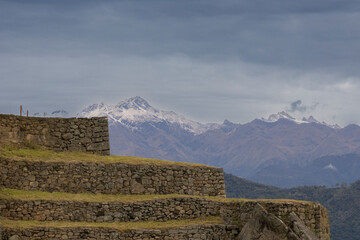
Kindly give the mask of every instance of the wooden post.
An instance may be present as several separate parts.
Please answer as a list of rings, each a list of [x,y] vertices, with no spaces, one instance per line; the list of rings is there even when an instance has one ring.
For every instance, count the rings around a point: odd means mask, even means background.
[[[22,105],[20,105],[20,116],[22,116]]]
[[[26,114],[28,118],[29,111],[27,109],[27,114]]]

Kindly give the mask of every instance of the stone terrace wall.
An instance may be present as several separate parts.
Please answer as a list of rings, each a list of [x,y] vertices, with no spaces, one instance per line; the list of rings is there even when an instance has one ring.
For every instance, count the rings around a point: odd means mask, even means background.
[[[226,224],[235,225],[242,229],[251,217],[257,203],[260,203],[268,212],[273,214],[281,219],[286,225],[290,226],[290,222],[288,219],[290,213],[293,212],[303,221],[305,225],[309,228],[321,239],[330,240],[330,230],[328,214],[327,210],[320,204],[311,202],[271,202],[269,199],[269,202],[260,202],[255,200],[253,201],[237,202],[233,202],[224,204],[221,210],[221,214],[223,219]]]
[[[198,239],[196,240],[209,239],[234,240],[239,233],[237,228],[233,226],[217,225],[211,225],[207,226],[197,225],[198,226],[193,226],[169,229],[156,229],[148,230],[144,229],[124,231],[124,232],[108,229],[109,230],[92,228],[64,228],[60,229],[54,228],[36,228],[21,230],[4,228],[2,239],[6,240],[13,236],[18,236],[22,240],[35,240],[46,239],[50,240],[55,239],[95,239],[114,240],[123,239],[142,240],[153,239],[174,240],[172,239],[181,240]]]
[[[294,212],[304,223],[309,228],[321,239],[330,240],[330,234],[327,210],[317,203],[297,202],[274,202],[244,201],[213,201],[208,199],[190,198],[175,198],[163,199],[132,203],[123,203],[109,202],[103,203],[91,202],[71,202],[67,201],[55,202],[42,200],[38,201],[0,200],[1,215],[7,219],[16,220],[28,220],[51,221],[55,220],[68,221],[106,222],[133,221],[164,221],[176,219],[191,219],[202,216],[221,216],[225,224],[238,227],[239,233],[252,216],[256,205],[259,203],[269,212],[282,219],[288,226],[292,226],[288,218],[290,213]]]
[[[170,198],[168,199],[162,199],[131,203],[111,202],[100,203],[96,202],[55,201],[37,200],[38,201],[30,200],[25,201],[17,200],[0,199],[0,212],[2,217],[13,220],[26,220],[49,221],[71,221],[94,222],[119,222],[152,221],[165,221],[179,219],[190,219],[207,216],[220,216],[220,211],[221,203],[205,199],[195,198]]]
[[[21,161],[11,160],[0,156],[0,186],[13,189],[67,192],[74,193],[84,193],[88,192],[93,193],[120,194],[183,194],[196,195],[225,196],[225,187],[222,168],[202,167],[196,167],[168,165],[164,166],[150,165],[127,165],[119,163],[110,163],[112,164],[85,162],[78,163],[72,162],[41,162]]]
[[[12,143],[19,144],[23,144],[27,142],[31,142],[41,146],[57,151],[61,151],[68,150],[94,153],[104,155],[110,155],[108,124],[107,118],[99,117],[101,118],[53,118],[31,117],[22,117],[14,115],[8,115],[0,114],[0,145]]]

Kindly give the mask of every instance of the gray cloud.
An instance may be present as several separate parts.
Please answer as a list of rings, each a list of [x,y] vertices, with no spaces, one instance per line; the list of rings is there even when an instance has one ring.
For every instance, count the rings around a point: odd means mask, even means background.
[[[307,109],[307,107],[303,105],[302,106],[302,101],[300,100],[299,100],[292,102],[290,105],[290,112],[296,112],[294,111],[305,112]]]
[[[286,111],[293,113],[299,113],[303,114],[307,112],[313,112],[317,109],[316,108],[321,104],[317,102],[310,104],[312,105],[304,105],[302,101],[303,100],[296,100],[290,104],[290,106]]]
[[[239,1],[160,1],[156,0],[140,1],[81,1],[63,1],[59,3],[52,1],[3,1],[1,14],[3,51],[25,54],[51,54],[82,55],[105,54],[115,55],[130,54],[152,56],[156,55],[160,56],[179,53],[198,58],[209,60],[239,59],[243,61],[305,69],[314,68],[340,71],[343,74],[359,74],[356,62],[359,58],[356,49],[360,47],[357,42],[360,34],[357,22],[360,17],[358,10],[360,5],[355,1],[287,1],[283,0]]]
[[[328,104],[314,107],[310,104],[296,106],[306,108],[306,113],[311,112],[321,120],[330,119],[335,113],[340,123],[357,122],[360,117],[352,108],[354,102],[358,102],[359,80],[360,71],[358,67],[360,46],[359,41],[360,2],[353,0],[299,1],[277,0],[239,1],[232,0],[218,1],[164,1],[158,0],[136,1],[83,1],[34,1],[0,1],[0,79],[2,86],[0,90],[0,112],[14,112],[18,105],[26,103],[33,111],[48,112],[58,109],[64,109],[75,112],[85,105],[98,101],[115,102],[134,95],[141,95],[155,104],[203,121],[221,121],[225,118],[242,122],[284,109],[293,99],[300,99],[305,103],[322,102]]]

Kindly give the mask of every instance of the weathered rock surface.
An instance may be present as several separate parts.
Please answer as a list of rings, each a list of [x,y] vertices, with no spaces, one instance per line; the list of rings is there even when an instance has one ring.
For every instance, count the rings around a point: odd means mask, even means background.
[[[292,223],[292,227],[291,225],[292,230],[296,233],[296,235],[300,237],[301,240],[318,240],[318,239],[315,235],[309,228],[305,226],[304,222],[293,212],[292,211],[289,215],[289,219]]]
[[[291,212],[291,218],[293,221],[293,226],[295,227],[295,231],[284,223],[281,219],[272,214],[268,212],[258,203],[254,210],[252,218],[248,221],[242,229],[237,239],[240,240],[319,240],[304,224],[296,215],[295,213]]]
[[[290,213],[294,212],[305,225],[305,226],[313,231],[318,238],[323,239],[330,239],[330,231],[328,217],[328,211],[318,203],[308,202],[300,202],[288,200],[282,201],[271,200],[263,201],[250,200],[242,202],[238,202],[236,201],[224,204],[221,210],[222,217],[225,223],[231,225],[237,225],[241,229],[243,229],[246,223],[252,219],[254,215],[254,211],[259,203],[268,212],[280,219],[289,227],[293,227],[293,222],[290,218]]]

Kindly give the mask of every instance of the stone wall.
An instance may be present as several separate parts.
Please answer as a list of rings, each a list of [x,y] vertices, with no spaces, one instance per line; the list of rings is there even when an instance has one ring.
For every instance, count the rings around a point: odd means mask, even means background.
[[[283,222],[291,228],[293,223],[288,217],[294,213],[300,218],[300,222],[310,229],[322,240],[330,240],[328,213],[320,204],[308,202],[284,201],[227,200],[223,198],[200,198],[190,197],[177,197],[128,203],[118,202],[96,202],[0,199],[0,216],[12,220],[69,221],[70,227],[55,228],[49,227],[36,227],[21,229],[11,226],[2,229],[0,239],[143,239],[237,239],[244,226],[253,219],[255,209],[260,205],[268,212],[276,216],[279,222]],[[128,164],[109,162],[103,162],[77,161],[43,161],[10,159],[0,155],[0,187],[24,190],[37,190],[51,192],[121,194],[182,194],[204,196],[216,196],[225,197],[225,187],[222,169],[204,166],[195,166]],[[70,150],[88,152],[109,155],[108,127],[106,118],[81,119],[73,118],[68,119],[56,118],[31,118],[8,115],[0,115],[0,145],[11,143],[22,145],[31,142],[57,151]],[[163,221],[182,219],[193,219],[203,216],[221,216],[225,225],[219,224],[157,229],[141,229],[121,231],[109,228],[73,227],[70,222],[114,222]]]
[[[156,165],[128,165],[120,163],[88,162],[40,162],[11,160],[0,156],[0,186],[14,189],[67,192],[72,193],[94,193],[117,194],[183,194],[194,195],[225,196],[225,187],[222,169],[203,166],[194,167],[169,165],[160,166]]]
[[[181,240],[187,240],[191,239],[202,240],[210,239],[233,240],[239,233],[237,227],[231,226],[219,225],[200,225],[169,229],[150,229],[152,230],[143,229],[123,231],[119,231],[111,229],[83,228],[41,228],[21,229],[23,230],[15,229],[10,229],[8,228],[4,229],[2,239],[6,240],[12,237],[19,236],[15,239],[27,240],[58,239],[95,239],[114,240],[123,239],[142,240],[153,239],[174,240],[172,239]]]
[[[68,150],[94,153],[104,155],[110,155],[108,124],[107,118],[99,117],[101,118],[53,118],[31,117],[22,117],[14,115],[8,115],[0,114],[0,145],[13,144],[23,145],[29,142],[57,151],[61,151]]]
[[[12,220],[26,220],[49,221],[69,221],[92,222],[124,222],[147,221],[163,221],[183,219],[190,219],[207,216],[220,216],[220,211],[221,203],[212,201],[207,199],[193,198],[175,198],[151,200],[147,201],[130,203],[112,202],[86,202],[64,201],[30,200],[24,201],[20,200],[0,199],[0,211],[2,217]]]
[[[234,202],[236,201],[224,204],[221,210],[221,216],[226,224],[235,225],[242,229],[252,216],[255,206],[259,203],[270,213],[281,219],[286,225],[290,226],[291,224],[288,218],[291,212],[293,212],[304,222],[305,226],[311,230],[321,239],[330,240],[330,229],[327,210],[320,204],[312,202],[298,202],[289,200],[289,202],[275,202],[276,200],[265,202],[267,201],[260,201],[252,200],[254,201]]]
[[[33,201],[7,200],[0,200],[1,216],[11,220],[65,221],[106,222],[165,221],[179,219],[192,219],[205,216],[221,216],[226,225],[237,226],[240,232],[253,215],[255,207],[259,203],[270,213],[281,219],[286,225],[291,226],[291,222],[289,218],[290,213],[295,213],[304,222],[305,226],[312,230],[320,239],[329,240],[330,233],[327,210],[319,204],[310,202],[279,202],[228,200],[218,201],[202,198],[195,198],[191,197],[187,198],[172,198],[130,203],[110,202],[101,203],[97,202],[48,201],[44,200]]]

